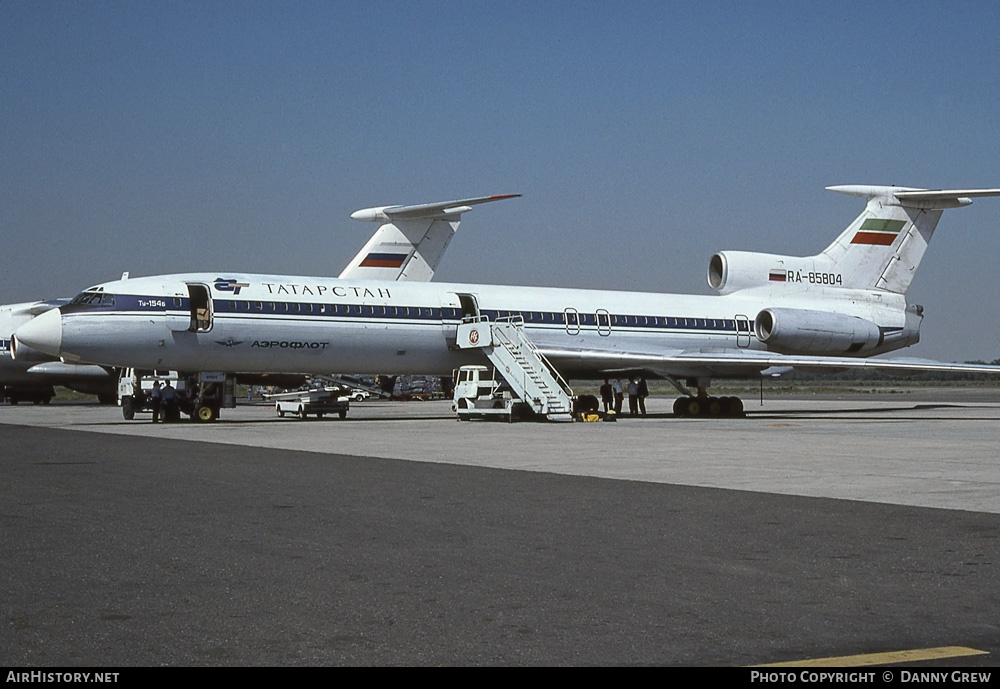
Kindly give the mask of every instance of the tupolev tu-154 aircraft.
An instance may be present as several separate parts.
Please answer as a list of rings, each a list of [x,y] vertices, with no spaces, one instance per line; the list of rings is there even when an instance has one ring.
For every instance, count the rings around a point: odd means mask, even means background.
[[[374,279],[386,281],[430,281],[448,245],[458,228],[462,214],[474,205],[512,198],[513,194],[409,206],[392,206],[363,209],[352,214],[352,218],[361,221],[382,221],[374,234],[340,274],[341,279]],[[60,385],[82,392],[97,395],[103,404],[116,401],[117,373],[111,366],[61,362],[57,357],[23,347],[17,361],[11,358],[11,335],[15,329],[43,312],[68,303],[69,298],[18,304],[0,305],[0,392],[14,404],[21,400],[48,403],[55,394],[53,386]]]
[[[865,209],[822,253],[807,257],[735,251],[717,252],[708,263],[708,283],[719,295],[701,296],[614,291],[245,274],[233,272],[166,275],[110,282],[88,287],[68,305],[43,313],[18,329],[13,338],[14,357],[22,344],[73,362],[233,374],[257,372],[321,373],[335,370],[403,374],[446,375],[460,365],[485,363],[483,345],[499,346],[491,324],[512,322],[530,348],[566,377],[591,378],[638,374],[670,380],[682,394],[673,407],[679,415],[742,413],[739,399],[709,397],[707,390],[713,378],[752,378],[773,367],[799,367],[822,371],[868,368],[901,371],[958,371],[1000,373],[1000,367],[873,357],[917,343],[923,308],[907,303],[906,292],[944,210],[970,204],[973,197],[1000,196],[1000,189],[934,190],[900,187],[849,185],[828,187],[833,191],[867,200]],[[366,210],[364,219],[390,221],[392,208]],[[439,207],[433,211],[446,220],[452,209]]]

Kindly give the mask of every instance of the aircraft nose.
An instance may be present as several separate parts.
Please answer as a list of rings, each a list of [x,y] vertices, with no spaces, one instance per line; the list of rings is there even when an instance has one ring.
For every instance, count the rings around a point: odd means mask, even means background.
[[[55,356],[60,356],[62,341],[62,315],[60,310],[56,308],[42,313],[21,326],[14,333],[12,339],[12,354],[17,360],[17,344],[22,343],[28,347]]]

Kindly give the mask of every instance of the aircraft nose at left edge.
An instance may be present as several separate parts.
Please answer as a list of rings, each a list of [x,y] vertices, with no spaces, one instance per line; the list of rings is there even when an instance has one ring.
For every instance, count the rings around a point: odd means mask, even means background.
[[[62,315],[60,309],[56,308],[44,312],[17,328],[12,337],[12,353],[14,358],[18,359],[17,350],[18,344],[54,356],[59,356],[61,352],[62,338]]]

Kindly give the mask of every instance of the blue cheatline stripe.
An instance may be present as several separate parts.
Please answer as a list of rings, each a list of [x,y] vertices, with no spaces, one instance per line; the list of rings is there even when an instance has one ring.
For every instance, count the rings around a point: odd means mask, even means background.
[[[453,307],[421,307],[345,304],[316,304],[312,303],[215,300],[215,310],[216,314],[235,314],[313,317],[340,319],[348,318],[402,320],[461,321],[461,310]],[[600,322],[596,314],[576,313],[576,321],[570,320],[570,326],[586,327],[591,326],[660,330],[667,329],[693,330],[719,332],[735,332],[735,319],[693,318],[615,314],[601,315]],[[553,325],[566,328],[566,318],[564,312],[545,312],[498,310],[483,309],[480,313],[492,321],[508,317],[521,317],[527,325]],[[754,321],[750,321],[748,327],[752,329]]]
[[[298,319],[367,320],[461,322],[462,310],[455,307],[405,306],[263,301],[259,300],[235,300],[214,298],[214,311],[217,315],[287,317]],[[636,331],[690,331],[736,333],[735,319],[701,318],[628,314],[600,314],[575,312],[570,316],[569,327],[592,327]],[[116,295],[116,305],[80,305],[62,308],[64,314],[93,312],[106,313],[169,313],[176,316],[188,316],[190,309],[190,299],[177,297],[153,297],[129,295]],[[521,317],[528,326],[542,326],[567,327],[567,316],[565,312],[548,312],[484,309],[479,312],[491,321],[509,317]],[[753,332],[754,322],[749,319],[746,332]]]

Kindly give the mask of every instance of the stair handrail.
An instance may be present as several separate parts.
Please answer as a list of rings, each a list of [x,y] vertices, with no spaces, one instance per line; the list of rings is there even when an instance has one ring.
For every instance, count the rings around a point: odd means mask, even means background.
[[[538,349],[530,339],[525,334],[523,330],[524,321],[523,316],[517,315],[513,315],[507,317],[497,318],[495,323],[509,322],[518,332],[520,341],[529,348],[548,370],[550,374],[561,388],[563,393],[572,398],[574,394],[568,383],[551,363]],[[504,335],[504,339],[514,344],[511,340]]]

